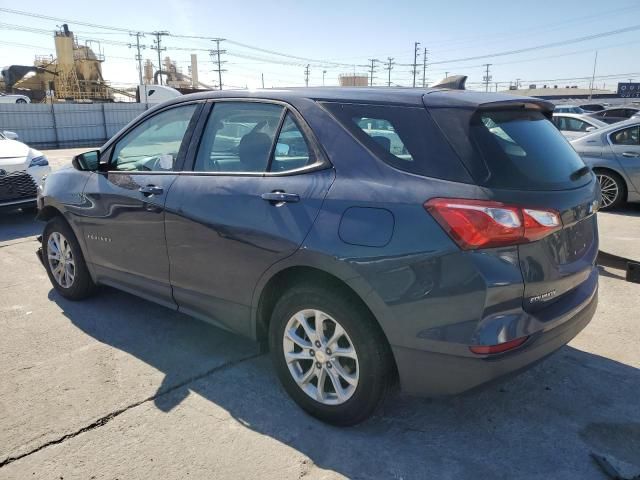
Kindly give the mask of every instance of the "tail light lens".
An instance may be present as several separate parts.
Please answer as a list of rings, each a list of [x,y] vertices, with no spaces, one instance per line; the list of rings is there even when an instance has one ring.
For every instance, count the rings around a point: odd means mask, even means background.
[[[560,229],[562,225],[559,213],[553,210],[524,208],[492,201],[445,198],[435,198],[426,202],[424,206],[447,233],[461,248],[467,250],[512,245],[536,241]]]
[[[473,353],[478,354],[494,354],[503,353],[514,349],[519,347],[524,344],[529,337],[525,336],[509,341],[498,344],[492,345],[475,345],[469,346],[469,350]]]

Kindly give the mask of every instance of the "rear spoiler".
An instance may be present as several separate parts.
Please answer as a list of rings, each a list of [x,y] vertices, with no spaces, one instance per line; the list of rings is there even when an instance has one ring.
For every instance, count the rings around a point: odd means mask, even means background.
[[[431,86],[431,88],[436,88],[456,90],[465,90],[465,84],[468,77],[465,75],[453,75],[455,76],[450,76],[443,79],[439,82]]]

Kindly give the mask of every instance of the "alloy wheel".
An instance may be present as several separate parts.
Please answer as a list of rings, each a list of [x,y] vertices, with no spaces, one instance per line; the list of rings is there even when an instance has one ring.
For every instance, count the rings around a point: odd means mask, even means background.
[[[49,236],[47,243],[47,254],[50,270],[54,278],[59,285],[64,288],[68,288],[72,286],[75,278],[76,270],[75,262],[70,244],[66,238],[59,232],[52,232]]]
[[[359,379],[359,366],[358,357],[353,343],[344,329],[334,318],[322,311],[313,309],[300,310],[290,318],[285,328],[283,338],[283,352],[290,374],[299,387],[311,398],[325,405],[338,405],[347,401],[355,392]]]
[[[608,175],[603,173],[598,173],[597,176],[601,191],[601,196],[602,208],[606,208],[610,206],[615,203],[620,193],[618,184],[615,179]]]

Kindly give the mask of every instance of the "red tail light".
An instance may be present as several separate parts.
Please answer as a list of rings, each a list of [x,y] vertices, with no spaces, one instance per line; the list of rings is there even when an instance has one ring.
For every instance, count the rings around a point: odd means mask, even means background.
[[[469,350],[473,353],[478,354],[492,354],[503,353],[510,350],[514,349],[522,345],[530,337],[526,336],[509,341],[498,344],[492,345],[477,345],[469,346]]]
[[[562,224],[559,213],[553,210],[524,208],[492,201],[445,198],[435,198],[426,202],[424,206],[441,226],[458,245],[464,250],[504,246],[532,242],[540,239],[561,228]]]

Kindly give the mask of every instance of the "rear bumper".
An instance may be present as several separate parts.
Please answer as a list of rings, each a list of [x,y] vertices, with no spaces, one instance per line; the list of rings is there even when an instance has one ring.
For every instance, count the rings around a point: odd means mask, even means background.
[[[597,305],[597,286],[588,300],[566,320],[556,327],[533,334],[521,348],[501,355],[482,357],[474,357],[443,354],[401,347],[392,347],[400,377],[401,388],[405,393],[423,396],[440,396],[460,393],[491,381],[498,378],[527,368],[549,355],[573,339],[589,322],[594,315]]]

